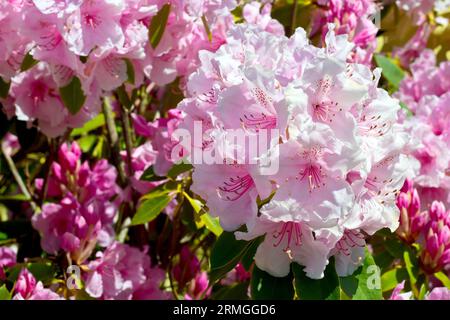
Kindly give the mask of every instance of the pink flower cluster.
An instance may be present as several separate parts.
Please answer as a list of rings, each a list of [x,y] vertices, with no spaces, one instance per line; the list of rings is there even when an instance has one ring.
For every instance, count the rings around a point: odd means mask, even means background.
[[[425,300],[450,300],[450,289],[449,289],[445,287],[435,287],[425,296]],[[400,292],[404,289],[404,285],[405,281],[404,281],[400,283],[399,283],[394,290],[389,300],[411,300],[413,295],[412,292],[406,292],[402,293]]]
[[[12,81],[9,96],[2,102],[9,117],[15,116],[20,120],[36,124],[49,137],[61,135],[68,128],[80,127],[99,111],[101,96],[118,87],[128,80],[130,71],[134,74],[134,86],[140,85],[146,78],[159,85],[170,83],[178,77],[188,76],[198,65],[198,51],[203,50],[214,51],[226,41],[225,33],[234,22],[231,11],[236,5],[234,0],[219,1],[213,0],[132,0],[128,1],[110,0],[89,1],[73,0],[52,0],[7,1],[1,3],[0,28],[0,76],[5,82]],[[245,5],[244,13],[245,19],[277,34],[284,33],[282,25],[270,18],[270,4],[266,4],[261,13],[257,2]],[[69,111],[64,105],[58,89],[79,80],[86,99],[80,111]],[[166,25],[160,41],[153,48],[149,41],[149,29],[154,18],[168,6],[169,12]],[[21,72],[24,61],[40,61],[36,66],[28,65],[31,69]]]
[[[414,21],[417,25],[423,24],[426,20],[426,17],[429,12],[433,10],[439,13],[444,12],[450,8],[450,0],[396,0],[397,6],[406,12],[413,17]]]
[[[189,96],[177,106],[186,114],[180,127],[190,131],[194,137],[194,123],[202,123],[202,141],[194,141],[190,147],[204,155],[214,150],[217,158],[214,164],[193,163],[194,167],[192,190],[204,199],[212,216],[218,216],[224,229],[232,232],[245,224],[248,232],[236,232],[237,239],[249,240],[264,235],[265,239],[256,252],[255,260],[258,267],[275,276],[284,276],[289,273],[290,263],[294,261],[305,267],[308,276],[315,279],[322,278],[330,256],[336,256],[337,271],[341,275],[351,274],[359,265],[364,255],[365,233],[371,234],[384,227],[397,229],[399,212],[395,205],[395,199],[409,171],[410,161],[403,151],[406,146],[407,136],[396,122],[399,103],[383,90],[377,88],[381,70],[372,71],[367,66],[348,62],[354,48],[346,35],[335,35],[332,25],[325,39],[326,47],[318,48],[310,44],[303,29],[299,28],[291,38],[276,36],[251,25],[245,24],[231,28],[226,41],[215,53],[200,51],[201,67],[189,77],[187,87]],[[261,161],[251,161],[247,146],[234,145],[231,152],[221,149],[228,130],[243,130],[249,138],[264,129],[279,129],[269,134],[270,145],[258,157],[272,163],[279,161],[279,172],[267,174]],[[265,199],[269,201],[258,210],[258,201]]]
[[[337,26],[335,30],[336,34],[347,34],[349,38],[355,45],[352,55],[350,59],[354,62],[371,65],[372,57],[377,45],[376,37],[378,29],[374,22],[377,11],[377,4],[372,0],[319,0],[320,9],[316,11],[314,16],[311,34],[314,35],[319,32],[324,40],[328,30],[328,23],[333,23]]]
[[[0,247],[0,280],[4,280],[5,279],[5,275],[4,268],[7,268],[12,266],[16,264],[16,258],[17,260],[16,252],[10,248],[5,246],[1,246],[3,247]]]
[[[446,210],[445,205],[441,202],[435,201],[427,208],[421,208],[421,202],[416,189],[415,190],[411,180],[407,179],[397,199],[397,205],[401,212],[400,219],[400,226],[397,232],[401,238],[410,244],[415,242],[420,244],[421,248],[421,266],[427,273],[431,274],[443,270],[448,271],[450,267],[450,211]]]
[[[44,180],[38,179],[35,184],[42,192],[46,192],[49,197],[56,199],[58,203],[45,203],[42,208],[42,213],[34,215],[32,220],[34,228],[38,230],[42,236],[41,245],[43,249],[49,253],[56,254],[60,249],[69,253],[76,262],[81,263],[89,257],[97,243],[103,246],[109,245],[114,238],[113,221],[117,211],[117,207],[112,198],[119,194],[120,189],[116,184],[116,169],[105,160],[101,160],[91,167],[87,161],[81,163],[81,151],[77,143],[63,144],[58,153],[58,161],[53,163],[51,167],[51,172],[46,187]]]
[[[56,293],[49,289],[44,288],[43,284],[39,281],[37,282],[34,276],[26,269],[22,269],[15,284],[14,289],[15,294],[12,300],[62,300],[62,298]]]
[[[161,291],[160,287],[165,277],[165,272],[157,267],[152,267],[150,259],[146,249],[142,251],[128,245],[114,242],[103,252],[98,252],[95,260],[89,262],[85,275],[86,291],[91,297],[109,300],[144,300],[167,299],[168,295]]]
[[[411,66],[412,75],[405,78],[401,83],[397,96],[415,115],[411,117],[404,116],[403,124],[411,136],[414,147],[412,153],[417,160],[418,171],[414,178],[414,182],[419,186],[419,194],[427,204],[431,204],[431,200],[450,201],[449,195],[450,185],[450,153],[449,149],[450,143],[450,62],[442,62],[437,68],[435,54],[427,48]]]

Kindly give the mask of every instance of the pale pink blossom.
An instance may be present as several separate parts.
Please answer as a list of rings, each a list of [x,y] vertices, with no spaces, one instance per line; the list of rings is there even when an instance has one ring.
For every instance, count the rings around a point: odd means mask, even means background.
[[[36,280],[34,276],[26,269],[22,269],[15,284],[14,289],[15,296],[14,294],[13,300],[64,300],[61,296],[49,289],[44,288],[42,282]]]
[[[372,56],[376,48],[376,36],[378,29],[373,20],[378,9],[374,1],[370,0],[326,0],[321,3],[322,8],[316,12],[313,20],[312,35],[320,31],[323,39],[328,31],[327,23],[336,23],[336,34],[347,34],[349,38],[355,45],[355,47],[351,57],[352,61],[369,65],[371,64]]]
[[[138,249],[125,244],[114,242],[103,252],[98,252],[95,260],[91,261],[87,266],[88,270],[85,275],[86,291],[91,297],[107,300],[118,300],[165,299],[169,296],[160,289],[161,284],[164,279],[164,271],[157,267],[151,266],[151,261],[146,249],[142,251]]]
[[[250,240],[265,234],[265,240],[257,249],[254,262],[261,269],[275,276],[286,276],[290,270],[290,263],[294,261],[303,266],[307,276],[316,279],[322,278],[330,256],[336,256],[338,273],[342,276],[350,275],[361,263],[364,257],[365,235],[387,227],[394,231],[398,226],[399,211],[394,201],[407,176],[413,174],[409,156],[408,135],[397,121],[400,104],[385,91],[377,88],[381,70],[372,71],[368,66],[349,62],[354,48],[347,35],[335,35],[334,26],[330,24],[323,49],[309,44],[304,29],[298,28],[291,38],[276,36],[250,25],[238,25],[230,30],[226,43],[214,53],[204,51],[200,53],[201,67],[189,77],[187,85],[189,97],[178,105],[185,115],[179,127],[186,129],[194,135],[194,122],[199,121],[203,128],[200,138],[191,145],[194,170],[191,190],[202,197],[213,216],[218,216],[223,229],[233,231],[245,223],[248,231],[235,233],[239,239]],[[221,147],[229,129],[240,129],[250,135],[265,129],[279,129],[278,133],[269,134],[271,143],[259,159],[279,160],[279,171],[265,175],[260,162],[253,165],[246,146],[231,143],[231,150]],[[219,156],[213,164],[195,162],[195,151],[204,155],[216,149]],[[267,199],[273,193],[273,197],[258,210],[257,200]]]
[[[5,278],[4,268],[8,268],[13,266],[15,265],[17,260],[17,256],[16,251],[10,248],[5,246],[1,246],[0,249],[0,280],[4,280]]]

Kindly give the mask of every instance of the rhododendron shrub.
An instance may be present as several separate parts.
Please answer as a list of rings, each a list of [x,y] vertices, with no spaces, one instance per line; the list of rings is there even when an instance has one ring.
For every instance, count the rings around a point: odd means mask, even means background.
[[[450,279],[450,50],[449,1],[352,1],[330,0],[296,1],[172,0],[0,0],[0,300],[108,300],[335,299],[450,300]]]

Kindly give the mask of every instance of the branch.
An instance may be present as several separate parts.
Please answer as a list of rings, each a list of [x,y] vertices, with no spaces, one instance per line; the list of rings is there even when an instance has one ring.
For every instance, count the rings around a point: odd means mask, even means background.
[[[38,208],[25,184],[17,169],[13,160],[9,154],[9,153],[5,152],[3,145],[1,149],[6,161],[8,166],[12,174],[22,193],[29,199],[31,207],[32,207],[33,211],[36,211],[37,209]]]
[[[112,159],[111,160],[117,169],[118,170],[120,185],[123,187],[127,185],[127,178],[124,171],[120,154],[120,149],[119,140],[117,132],[113,113],[109,97],[104,97],[102,105],[103,112],[105,116],[105,118],[110,146]]]

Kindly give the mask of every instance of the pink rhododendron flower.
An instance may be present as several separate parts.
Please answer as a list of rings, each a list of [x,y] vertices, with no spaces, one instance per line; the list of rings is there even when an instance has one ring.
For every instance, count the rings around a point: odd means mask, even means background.
[[[200,272],[200,262],[196,256],[190,251],[189,247],[185,245],[182,248],[180,252],[180,258],[179,262],[173,269],[173,275],[176,280],[178,284],[179,288],[184,288],[184,286],[197,276]]]
[[[426,15],[432,10],[439,12],[444,12],[450,8],[450,0],[396,0],[397,6],[406,12],[413,17],[415,24],[420,25],[426,21]]]
[[[429,292],[425,295],[424,299],[427,300],[450,300],[450,291],[448,288],[442,287],[435,287]],[[410,292],[401,293],[402,290],[403,292],[405,281],[403,281],[397,285],[393,291],[389,300],[412,300],[413,298],[413,294],[414,293]]]
[[[255,256],[256,266],[275,276],[287,276],[292,260],[303,266],[308,277],[320,279],[330,256],[334,255],[338,258],[337,271],[342,276],[351,274],[363,260],[364,234],[371,234],[384,227],[397,229],[399,211],[395,204],[396,197],[410,168],[410,161],[403,153],[407,147],[407,135],[396,122],[399,103],[377,86],[380,70],[373,72],[365,65],[348,63],[354,46],[345,35],[335,35],[332,24],[325,40],[327,47],[319,49],[309,44],[304,30],[299,28],[291,38],[275,36],[250,25],[241,25],[231,29],[227,42],[214,53],[202,52],[200,56],[203,65],[189,78],[187,85],[190,97],[181,102],[179,108],[187,114],[180,126],[192,131],[194,121],[199,121],[210,132],[190,147],[205,152],[219,144],[226,130],[242,128],[254,133],[262,129],[279,129],[279,136],[272,136],[272,142],[263,157],[279,161],[279,171],[265,176],[259,164],[240,163],[225,151],[215,164],[196,164],[194,159],[193,190],[205,200],[212,216],[218,216],[225,230],[234,230],[246,223],[248,233],[236,232],[237,238],[247,240],[266,235]],[[265,199],[275,191],[273,198],[260,209],[261,216],[257,216],[257,198]]]
[[[412,38],[408,42],[407,44],[400,48],[396,48],[393,52],[394,55],[398,57],[402,66],[406,68],[417,58],[419,57],[423,50],[425,50],[427,45],[428,39],[432,31],[432,27],[427,24],[422,24],[418,29]]]
[[[401,292],[404,288],[405,281],[403,281],[397,285],[394,289],[389,300],[410,300],[412,296],[412,292],[402,293]]]
[[[14,294],[13,300],[64,300],[58,294],[49,289],[45,289],[41,281],[37,282],[33,275],[26,269],[22,269],[15,284],[14,289],[15,296]]]
[[[185,299],[188,300],[196,300],[203,299],[207,298],[210,294],[212,289],[209,285],[209,281],[207,271],[206,273],[205,271],[200,273],[191,281],[188,289],[188,293],[185,295]]]
[[[48,181],[48,196],[60,198],[59,203],[48,203],[43,206],[42,213],[33,217],[33,225],[42,235],[41,244],[43,249],[50,253],[54,254],[61,249],[71,253],[72,258],[80,263],[87,259],[97,243],[103,246],[109,245],[113,239],[114,235],[112,223],[117,210],[116,204],[110,200],[118,193],[119,189],[115,182],[117,174],[115,168],[109,165],[106,160],[99,161],[92,169],[87,162],[81,163],[81,150],[75,142],[70,145],[63,143],[58,154],[58,162],[54,162],[51,169],[52,173]],[[43,189],[43,180],[37,180],[36,184],[39,189]]]
[[[369,65],[371,64],[372,56],[376,47],[376,36],[378,29],[372,21],[377,10],[375,2],[371,0],[326,0],[321,2],[321,9],[316,12],[313,20],[312,35],[320,31],[324,39],[328,31],[327,23],[336,23],[335,34],[348,34],[349,40],[353,42],[355,46],[351,59],[352,61]]]
[[[20,144],[17,136],[14,135],[8,132],[3,138],[1,142],[1,149],[2,151],[10,156],[13,156],[20,148]]]
[[[247,281],[251,278],[251,274],[245,268],[241,262],[240,262],[229,272],[228,272],[226,276],[221,280],[221,284],[226,285],[232,285],[236,283],[236,282],[241,283]]]
[[[410,132],[413,143],[412,153],[417,160],[419,170],[414,180],[420,191],[436,193],[426,198],[444,200],[448,203],[449,199],[442,199],[441,192],[447,193],[447,198],[450,187],[450,155],[448,147],[450,134],[448,127],[450,116],[449,106],[450,96],[450,80],[449,75],[450,63],[444,62],[437,67],[434,53],[427,48],[411,66],[412,75],[405,78],[401,83],[398,96],[408,107],[414,113],[414,117],[406,117],[403,122],[404,127]],[[430,204],[431,201],[424,201]]]
[[[283,25],[276,20],[271,18],[271,15],[270,15],[272,7],[270,3],[263,4],[256,1],[254,1],[247,4],[243,7],[243,17],[247,23],[256,25],[262,29],[275,35],[283,36],[285,32]]]
[[[125,244],[114,242],[103,252],[98,252],[95,260],[91,261],[87,266],[88,270],[85,275],[86,291],[90,296],[107,300],[152,299],[164,299],[168,297],[160,288],[161,284],[164,279],[164,271],[156,267],[151,267],[151,262],[146,250],[142,251],[138,249]]]
[[[40,63],[31,69],[16,76],[12,80],[10,92],[14,101],[16,117],[20,120],[31,122],[38,119],[39,128],[47,135],[51,137],[58,136],[65,132],[67,128],[72,128],[80,126],[86,121],[92,117],[93,113],[97,111],[98,103],[94,91],[92,98],[88,99],[85,105],[76,115],[72,115],[63,104],[58,92],[58,87],[53,79],[48,64]]]
[[[172,134],[177,128],[182,117],[180,110],[169,110],[167,118],[160,118],[151,123],[147,123],[143,117],[138,115],[133,115],[133,121],[136,133],[150,139],[154,157],[153,165],[155,174],[159,176],[165,176],[174,163],[174,159],[171,158],[173,147],[178,143],[172,139]],[[147,147],[147,151],[149,151],[149,147]]]
[[[445,287],[435,287],[437,288],[433,288],[425,297],[426,300],[450,300],[450,289],[449,289]]]
[[[12,249],[8,247],[4,246],[0,246],[0,280],[4,280],[5,278],[4,268],[13,267],[16,263],[17,258],[16,256],[16,252]]]

